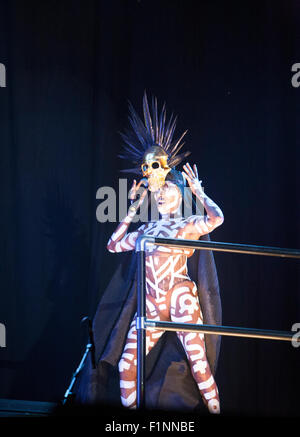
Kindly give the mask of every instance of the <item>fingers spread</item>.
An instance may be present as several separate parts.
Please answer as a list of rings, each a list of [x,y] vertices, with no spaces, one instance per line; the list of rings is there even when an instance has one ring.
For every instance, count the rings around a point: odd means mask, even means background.
[[[189,163],[187,163],[187,167],[189,168],[190,173],[192,177],[195,177],[195,175],[192,168]]]
[[[187,163],[184,167],[185,170],[191,179],[195,178],[195,175],[189,163]]]
[[[184,164],[183,168],[185,172],[186,176],[190,177],[190,172],[186,164],[185,166]]]
[[[136,190],[138,190],[143,182],[143,178],[141,181],[140,180],[136,187]]]
[[[191,182],[191,178],[184,172],[182,172],[182,174],[184,178],[184,180],[185,178],[190,185]]]
[[[196,164],[195,163],[193,167],[196,178],[198,179],[198,172]]]

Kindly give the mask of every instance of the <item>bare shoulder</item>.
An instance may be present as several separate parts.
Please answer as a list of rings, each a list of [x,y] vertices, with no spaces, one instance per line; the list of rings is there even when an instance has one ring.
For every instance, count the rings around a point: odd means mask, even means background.
[[[204,216],[197,215],[193,215],[188,217],[183,219],[183,220],[178,223],[178,228],[185,228],[193,226],[198,222],[204,219]]]
[[[197,239],[199,237],[198,234],[200,230],[199,229],[199,223],[204,222],[205,218],[205,216],[195,215],[193,215],[186,218],[181,221],[178,227],[178,231],[177,238],[193,239]],[[203,234],[202,230],[200,233]]]

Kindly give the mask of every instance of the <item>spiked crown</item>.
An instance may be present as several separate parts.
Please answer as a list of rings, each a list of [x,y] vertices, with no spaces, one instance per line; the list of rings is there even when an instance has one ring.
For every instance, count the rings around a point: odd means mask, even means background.
[[[157,98],[152,96],[152,115],[150,111],[146,92],[145,90],[143,98],[143,112],[144,120],[141,119],[129,101],[129,118],[131,129],[126,129],[124,133],[120,132],[121,137],[125,143],[124,148],[124,152],[118,157],[131,161],[136,167],[123,170],[121,171],[139,174],[142,173],[141,166],[145,155],[149,150],[157,147],[161,149],[161,153],[167,156],[167,165],[171,170],[190,154],[189,151],[179,154],[178,153],[182,148],[185,143],[181,142],[187,131],[187,129],[178,139],[173,140],[177,119],[172,114],[168,121],[166,115],[166,107],[165,102],[159,115],[158,111]]]

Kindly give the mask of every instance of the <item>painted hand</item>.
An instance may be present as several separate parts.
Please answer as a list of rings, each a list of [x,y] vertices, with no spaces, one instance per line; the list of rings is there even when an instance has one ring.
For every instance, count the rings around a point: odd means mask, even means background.
[[[129,198],[131,202],[133,207],[137,210],[143,202],[147,194],[147,189],[148,183],[146,178],[144,178],[140,180],[138,184],[137,183],[135,179],[129,192],[128,198]],[[137,195],[139,195],[138,201],[137,199]],[[144,186],[141,188],[142,184]]]
[[[193,194],[195,195],[197,194],[201,196],[204,195],[204,191],[202,185],[201,186],[202,181],[199,181],[197,167],[194,163],[193,168],[193,170],[189,163],[187,163],[187,164],[183,166],[184,171],[182,173],[183,176],[187,181],[190,187]]]

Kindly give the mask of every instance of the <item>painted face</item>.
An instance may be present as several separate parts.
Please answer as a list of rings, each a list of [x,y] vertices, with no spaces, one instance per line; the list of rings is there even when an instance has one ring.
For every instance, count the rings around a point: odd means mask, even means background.
[[[148,181],[148,187],[149,191],[156,192],[164,185],[166,176],[171,169],[168,165],[168,154],[159,146],[153,146],[147,149],[143,157],[143,161],[141,166],[143,177],[147,177]]]
[[[174,183],[167,181],[159,190],[154,193],[154,196],[158,210],[161,215],[172,214],[176,213],[181,204],[182,200],[182,196],[180,190]]]

